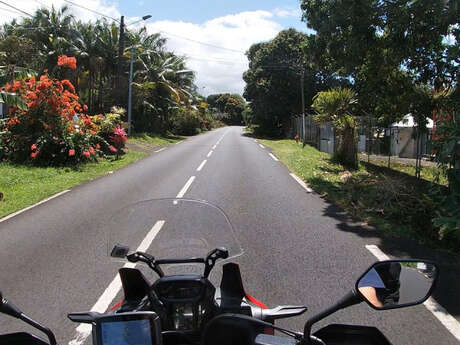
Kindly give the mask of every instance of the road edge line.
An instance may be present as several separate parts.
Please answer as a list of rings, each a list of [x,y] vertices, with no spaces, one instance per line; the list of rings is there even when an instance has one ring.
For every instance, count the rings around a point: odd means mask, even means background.
[[[302,179],[293,173],[290,173],[290,176],[304,188],[308,193],[312,193],[313,191]]]
[[[423,304],[434,316],[456,339],[460,341],[460,323],[451,315],[447,311],[447,310],[438,303],[431,297],[427,300]],[[365,248],[373,254],[379,261],[388,260],[390,259],[388,255],[383,252],[377,245],[366,245]]]
[[[275,161],[279,161],[279,159],[271,153],[269,153],[269,156]]]
[[[8,215],[2,218],[0,218],[0,223],[12,218],[22,213],[42,204],[53,199],[58,197],[71,191],[72,190],[69,189],[62,191],[42,200],[34,204],[22,209]]]

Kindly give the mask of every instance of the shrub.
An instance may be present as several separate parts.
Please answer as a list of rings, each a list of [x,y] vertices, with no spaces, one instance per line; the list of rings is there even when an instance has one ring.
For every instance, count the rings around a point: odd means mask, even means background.
[[[201,120],[199,115],[197,111],[186,109],[180,109],[174,119],[173,124],[174,129],[173,130],[175,134],[180,135],[195,135],[201,133]]]
[[[38,165],[48,165],[75,164],[80,162],[97,161],[98,157],[110,152],[110,145],[104,137],[98,135],[99,127],[92,117],[81,113],[87,110],[86,105],[81,106],[74,87],[70,81],[53,79],[45,72],[38,80],[34,77],[22,80],[18,80],[6,85],[2,90],[20,94],[27,106],[26,108],[10,108],[9,119],[0,122],[0,158],[20,163],[31,162]],[[58,65],[74,69],[75,64],[74,58],[60,56]]]

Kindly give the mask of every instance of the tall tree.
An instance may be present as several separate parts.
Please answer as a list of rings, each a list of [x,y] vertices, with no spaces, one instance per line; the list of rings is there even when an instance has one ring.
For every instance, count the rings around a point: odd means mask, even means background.
[[[254,121],[266,132],[273,135],[280,135],[286,127],[291,116],[302,113],[301,98],[301,73],[304,73],[304,85],[306,104],[306,108],[310,107],[313,96],[317,93],[319,86],[317,82],[316,72],[312,68],[311,62],[305,53],[304,48],[307,44],[309,39],[307,35],[292,29],[282,31],[272,40],[268,42],[255,44],[246,52],[249,60],[249,70],[244,73],[243,78],[246,83],[244,94],[245,99],[249,101],[254,117]]]

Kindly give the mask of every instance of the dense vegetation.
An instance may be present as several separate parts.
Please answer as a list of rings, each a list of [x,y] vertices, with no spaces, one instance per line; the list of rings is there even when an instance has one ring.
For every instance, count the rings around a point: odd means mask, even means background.
[[[194,83],[194,73],[186,68],[186,58],[174,54],[165,48],[166,40],[158,34],[148,34],[145,28],[139,29],[132,29],[125,26],[124,47],[123,55],[119,56],[120,32],[118,23],[101,19],[94,22],[77,21],[65,6],[59,9],[40,8],[31,18],[26,18],[3,25],[0,31],[0,85],[45,74],[60,80],[69,80],[74,87],[80,106],[87,105],[86,114],[106,114],[115,105],[127,109],[128,97],[128,78],[130,53],[132,49],[134,60],[133,107],[133,130],[139,132],[148,132],[186,134],[194,134],[202,130],[209,129],[215,124]],[[75,69],[63,70],[56,64],[59,56],[75,57]],[[17,101],[3,89],[0,100],[14,106],[18,106]],[[126,122],[126,113],[121,118]]]
[[[429,213],[431,222],[438,236],[460,244],[460,139],[459,128],[460,118],[458,112],[460,97],[458,86],[460,65],[460,33],[458,0],[437,1],[389,0],[328,1],[324,0],[301,0],[301,6],[304,21],[312,34],[304,34],[291,29],[280,32],[272,41],[254,44],[248,51],[249,69],[244,75],[246,86],[244,96],[249,102],[253,114],[251,120],[257,133],[279,137],[288,132],[291,117],[305,112],[316,115],[318,122],[331,121],[339,132],[339,161],[352,168],[357,168],[355,127],[365,118],[382,130],[410,112],[418,125],[417,136],[425,129],[426,118],[430,117],[436,122],[433,138],[433,153],[441,172],[448,181],[448,190],[434,184],[431,192],[426,194],[433,211]],[[305,100],[302,109],[302,95]]]

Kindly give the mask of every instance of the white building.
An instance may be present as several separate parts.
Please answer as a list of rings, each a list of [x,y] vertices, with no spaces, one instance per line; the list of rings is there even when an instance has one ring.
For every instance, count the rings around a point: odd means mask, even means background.
[[[415,134],[415,130],[417,126],[412,115],[410,114],[405,115],[401,121],[393,123],[390,127],[387,134],[392,136],[391,147],[391,155],[406,158],[416,158],[417,154],[417,148]],[[430,139],[434,121],[427,117],[427,125],[428,133],[422,134],[419,148],[420,154],[427,154],[427,144],[429,137]]]

